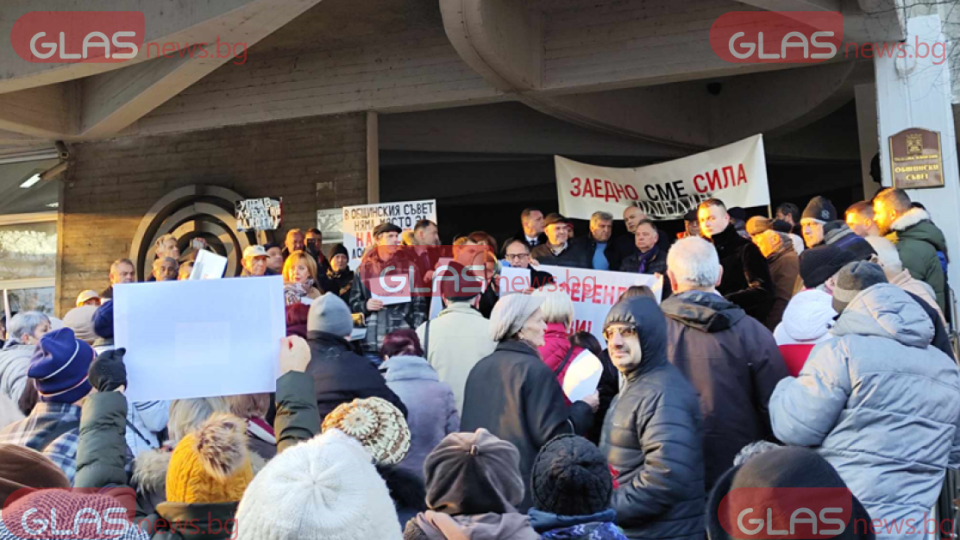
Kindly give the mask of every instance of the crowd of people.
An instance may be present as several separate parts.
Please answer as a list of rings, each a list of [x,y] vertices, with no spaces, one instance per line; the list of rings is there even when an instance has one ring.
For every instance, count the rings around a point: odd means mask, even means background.
[[[322,254],[322,232],[290,230],[283,245],[249,245],[242,254],[243,277],[283,276],[288,336],[281,342],[276,393],[128,403],[125,350],[114,346],[113,286],[137,281],[136,267],[126,258],[112,263],[105,292],[84,291],[62,321],[37,312],[20,312],[7,322],[0,367],[0,538],[24,538],[27,516],[123,509],[117,538],[502,540],[726,539],[740,537],[726,525],[739,519],[724,498],[738,488],[845,488],[853,506],[842,531],[845,538],[914,538],[936,505],[947,471],[960,468],[960,372],[952,343],[945,239],[927,212],[900,189],[886,189],[839,215],[830,200],[815,196],[802,212],[792,203],[778,206],[775,218],[751,216],[711,198],[685,217],[685,232],[672,240],[635,205],[623,210],[628,235],[612,238],[614,216],[597,211],[582,235],[565,216],[527,209],[520,216],[521,231],[501,243],[483,231],[455,239],[452,268],[479,263],[484,285],[479,291],[437,281],[442,309],[433,318],[425,295],[387,304],[363,277],[391,271],[430,283],[439,265],[426,248],[440,244],[437,224],[423,219],[410,232],[386,221],[372,233],[376,242],[351,271],[348,251],[339,244]],[[609,311],[603,325],[603,340],[574,328],[574,305],[566,291],[542,287],[553,280],[545,265],[663,276],[662,296],[642,286],[629,288]],[[158,238],[151,281],[190,279],[190,267],[173,236]],[[601,365],[596,391],[572,400],[563,386],[573,360],[589,352]],[[514,294],[499,290],[496,277],[504,266],[530,270],[530,287]],[[70,538],[87,538],[94,520],[80,520]],[[772,500],[780,512],[788,502]]]

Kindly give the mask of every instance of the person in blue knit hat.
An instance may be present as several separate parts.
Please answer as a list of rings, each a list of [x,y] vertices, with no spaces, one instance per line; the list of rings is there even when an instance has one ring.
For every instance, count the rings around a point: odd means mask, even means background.
[[[75,473],[82,403],[92,388],[88,378],[88,370],[95,356],[94,350],[85,342],[76,338],[73,331],[67,327],[45,334],[40,340],[30,362],[28,376],[34,381],[41,400],[28,417],[5,428],[0,433],[0,442],[25,446],[41,452],[59,466],[72,484]]]

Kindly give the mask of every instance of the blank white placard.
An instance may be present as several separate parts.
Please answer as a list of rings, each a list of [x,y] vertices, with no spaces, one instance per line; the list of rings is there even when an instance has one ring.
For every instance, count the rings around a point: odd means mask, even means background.
[[[125,362],[128,379],[127,398],[132,402],[273,392],[279,372],[280,341],[285,335],[283,280],[278,276],[266,277],[176,281],[114,285],[115,346],[126,348]]]

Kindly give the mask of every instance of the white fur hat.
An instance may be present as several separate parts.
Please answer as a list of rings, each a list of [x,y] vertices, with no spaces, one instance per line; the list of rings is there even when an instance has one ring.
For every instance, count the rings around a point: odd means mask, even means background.
[[[374,466],[370,455],[357,441],[337,430],[331,429],[321,435],[290,448],[272,459],[248,486],[236,515],[239,540],[402,540],[402,534],[396,511],[387,488]]]

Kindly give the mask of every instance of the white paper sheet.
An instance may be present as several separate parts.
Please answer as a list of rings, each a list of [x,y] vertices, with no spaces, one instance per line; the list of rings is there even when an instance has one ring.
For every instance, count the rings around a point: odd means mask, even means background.
[[[124,284],[114,286],[114,318],[116,347],[126,347],[125,363],[128,379],[126,394],[130,402],[273,392],[279,371],[280,340],[285,334],[283,282],[279,275],[256,279],[226,279]]]
[[[602,365],[599,359],[589,351],[585,350],[572,360],[565,374],[563,386],[564,391],[571,402],[579,401],[596,391],[603,371]]]
[[[189,279],[194,280],[218,279],[222,278],[227,267],[228,262],[227,258],[206,250],[199,250]]]

